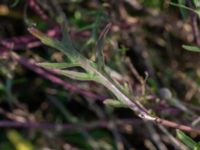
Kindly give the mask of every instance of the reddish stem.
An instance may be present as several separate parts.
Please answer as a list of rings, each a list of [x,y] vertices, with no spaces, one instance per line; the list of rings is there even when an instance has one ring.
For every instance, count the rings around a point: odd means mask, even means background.
[[[38,74],[43,77],[47,79],[56,84],[60,85],[66,89],[76,93],[79,93],[87,97],[93,98],[94,99],[103,100],[107,97],[105,96],[100,96],[98,95],[81,88],[79,88],[76,86],[68,83],[52,74],[48,71],[41,68],[36,65],[35,64],[35,63],[25,58],[21,57],[15,53],[11,53],[13,54],[11,55],[13,59],[22,65]]]

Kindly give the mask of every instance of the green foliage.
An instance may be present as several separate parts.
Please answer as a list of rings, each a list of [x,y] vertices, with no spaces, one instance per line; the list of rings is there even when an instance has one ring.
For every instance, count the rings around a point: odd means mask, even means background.
[[[195,46],[183,45],[182,47],[186,50],[193,52],[200,52],[200,47]]]
[[[92,49],[96,52],[96,55],[100,55],[99,54],[101,55],[101,52],[97,51],[96,48],[103,48],[103,46],[102,44],[104,43],[99,44],[97,43],[104,42],[104,37],[106,36],[102,36],[102,40],[100,36],[99,38],[98,40],[98,36],[98,35],[100,31],[101,26],[107,22],[107,20],[108,20],[106,15],[105,14],[104,10],[101,7],[99,10],[95,11],[92,12],[87,15],[94,17],[95,19],[96,20],[88,25],[81,27],[83,28],[77,29],[80,31],[87,30],[87,29],[91,30],[91,34],[90,38],[86,41],[81,50],[85,50]],[[102,59],[101,63],[102,61],[103,63],[103,59],[102,57],[98,57],[96,56],[95,58],[97,61],[98,63],[99,59]],[[102,46],[102,47],[100,47],[98,46]],[[105,32],[104,34],[106,34]],[[100,42],[97,42],[98,41]]]
[[[200,142],[197,142],[199,143],[195,143],[197,144],[195,145],[194,150],[200,150]]]
[[[187,13],[187,11],[183,8],[179,7],[181,8],[179,8],[182,16],[185,17]],[[185,0],[178,0],[178,4],[181,5],[185,5]]]
[[[66,30],[65,29],[63,33],[64,33],[62,41],[57,41],[59,40],[52,39],[46,36],[42,33],[36,29],[32,28],[30,28],[29,31],[38,38],[45,44],[59,50],[67,56],[70,61],[69,63],[41,63],[42,66],[48,68],[57,68],[55,69],[62,68],[78,66],[81,67],[85,70],[85,72],[81,72],[69,70],[57,70],[57,73],[77,80],[99,80],[95,77],[98,76],[91,70],[94,70],[95,69],[97,65],[89,60],[83,56],[73,47],[72,43],[69,38]]]
[[[84,135],[79,132],[73,131],[75,132],[70,132],[70,131],[65,134],[64,133],[64,138],[66,138],[66,141],[75,145],[81,149],[93,150],[94,148],[104,150],[112,150],[114,146],[114,144],[113,137],[107,131],[100,129],[94,129],[96,130],[91,130],[89,133],[94,140],[95,138],[95,141],[90,138],[88,139],[87,135],[85,133]],[[87,141],[85,140],[87,137]]]
[[[13,146],[8,142],[4,142],[0,141],[4,144],[0,145],[0,149],[3,150],[12,150],[13,148]]]
[[[94,81],[103,85],[114,94],[119,101],[130,108],[140,117],[144,119],[151,120],[155,120],[155,118],[154,117],[149,115],[144,108],[139,102],[134,102],[128,98],[132,96],[126,94],[130,92],[128,91],[124,91],[125,89],[120,87],[122,86],[117,84],[111,79],[111,77],[106,76],[106,75],[102,68],[103,67],[103,62],[98,62],[96,63],[91,61],[79,53],[73,46],[71,41],[70,41],[68,36],[66,30],[64,30],[63,34],[63,39],[60,41],[48,37],[44,34],[38,30],[34,28],[29,28],[29,32],[31,33],[36,37],[41,40],[41,42],[56,49],[60,51],[67,56],[71,63],[79,64],[81,68],[85,70],[85,72],[74,71],[70,70],[58,70],[58,73],[66,76],[73,79],[80,80],[90,80]],[[108,26],[100,37],[100,42],[102,42],[104,36],[108,29],[107,30]],[[98,51],[102,50],[102,48],[99,48],[101,46],[98,46]],[[102,59],[99,60],[102,61]],[[101,57],[103,56],[98,56]]]
[[[147,0],[149,1],[145,0],[142,0],[142,2],[144,5],[145,6],[154,8],[158,9],[162,8],[163,2],[162,0]]]
[[[174,3],[171,2],[170,4],[174,6],[176,6],[180,8],[182,14],[183,14],[184,16],[185,12],[184,10],[188,10],[193,12],[197,14],[200,19],[200,2],[197,0],[193,0],[193,1],[195,8],[192,8],[185,6],[184,0],[180,0],[177,2],[179,2],[178,4]],[[181,46],[186,50],[193,52],[200,52],[200,48],[196,46],[185,45]]]
[[[15,130],[9,130],[7,133],[7,137],[11,143],[12,143],[16,150],[33,150],[33,146],[29,141],[25,139]]]
[[[200,142],[196,143],[198,142],[196,142],[188,136],[183,132],[179,130],[177,130],[176,134],[177,132],[177,137],[186,145],[190,148],[194,150],[200,150]]]
[[[32,139],[25,139],[21,128],[18,132],[9,129],[5,131],[7,134],[7,139],[4,133],[1,133],[1,140],[0,149],[4,150],[17,149],[31,149],[30,142],[39,150],[41,145],[48,149],[62,149],[68,147],[74,147],[78,149],[103,149],[107,150],[116,149],[132,149],[144,149],[146,143],[148,145],[142,135],[132,143],[132,137],[136,132],[145,136],[150,133],[146,130],[140,130],[143,125],[139,126],[141,120],[133,120],[138,113],[138,105],[140,110],[144,109],[142,103],[146,104],[148,108],[147,112],[156,118],[158,112],[160,117],[161,116],[175,120],[176,111],[167,108],[167,114],[163,106],[169,101],[163,101],[156,95],[162,86],[169,88],[178,98],[182,89],[189,87],[184,85],[176,76],[179,69],[186,70],[189,65],[189,70],[194,73],[195,78],[190,77],[195,81],[196,76],[196,72],[192,70],[194,66],[192,61],[188,66],[182,68],[182,63],[178,63],[189,53],[181,53],[179,59],[179,48],[178,43],[186,40],[179,35],[180,30],[175,30],[180,24],[187,30],[188,25],[181,21],[177,16],[177,11],[165,14],[166,8],[168,1],[161,0],[128,0],[121,3],[124,5],[118,5],[109,1],[100,1],[97,4],[92,1],[75,0],[65,1],[48,1],[41,1],[37,0],[39,8],[47,15],[52,22],[61,20],[60,14],[67,15],[67,22],[72,29],[71,33],[76,43],[73,43],[68,35],[66,24],[62,27],[63,31],[57,30],[53,24],[49,24],[40,18],[37,11],[29,11],[33,6],[28,6],[26,1],[12,0],[8,3],[12,3],[17,8],[10,8],[8,5],[9,12],[20,12],[21,16],[16,20],[12,20],[12,14],[2,18],[5,22],[1,26],[1,33],[3,41],[8,39],[8,43],[22,35],[23,38],[19,38],[19,44],[14,42],[14,49],[19,47],[22,51],[13,51],[21,58],[26,57],[30,57],[41,63],[36,64],[50,71],[43,70],[46,75],[51,75],[55,77],[59,75],[77,80],[91,80],[102,84],[115,95],[114,99],[107,99],[102,102],[109,107],[104,107],[89,96],[91,94],[100,99],[109,93],[105,89],[93,83],[78,82],[72,85],[71,81],[66,79],[61,80],[63,84],[56,85],[54,78],[49,79],[53,84],[41,76],[26,70],[26,64],[23,66],[17,65],[16,70],[10,71],[10,67],[4,64],[0,65],[0,74],[2,81],[0,81],[0,101],[2,102],[1,115],[1,119],[29,119],[30,114],[35,124],[36,123],[55,125],[55,129],[49,130],[43,130],[43,127],[36,129],[27,126],[25,130],[31,135]],[[24,26],[32,25],[38,29],[30,28],[29,31],[42,41],[46,45],[61,52],[50,51],[45,48],[38,47],[38,41],[34,39],[29,42],[30,35],[26,36]],[[56,35],[61,32],[63,33],[61,40],[51,39],[37,29]],[[146,70],[152,72],[146,83],[140,82],[140,75]],[[103,26],[108,22],[106,14],[109,14],[109,20],[113,21],[112,32],[112,39],[106,37],[111,25],[109,23],[103,30]],[[178,115],[180,124],[183,120],[193,120],[187,116],[187,112]],[[199,52],[199,47],[184,45],[183,48],[195,52]],[[190,0],[193,4],[194,8],[198,13],[199,5],[199,0]],[[128,65],[127,57],[131,59],[135,72],[140,71],[136,75]],[[171,138],[160,136],[161,140],[161,144],[173,146],[173,142],[169,144],[164,138]],[[194,100],[189,101],[192,109],[198,103],[194,94]],[[181,6],[185,5],[186,0],[172,0]],[[187,15],[189,11],[185,8],[179,7],[182,14]],[[126,109],[118,110],[120,107],[135,109],[136,115]],[[13,103],[10,108],[7,99],[13,99]],[[110,42],[107,48],[103,54],[104,44]],[[194,150],[199,150],[200,142],[194,146]],[[168,18],[172,17],[173,27],[168,22]],[[39,49],[24,50],[30,46],[29,45]],[[8,7],[6,4],[2,4],[1,10]],[[26,4],[24,14],[22,14],[22,9],[24,4]],[[113,45],[113,50],[107,51],[108,47]],[[37,72],[38,67],[30,68],[32,70]],[[149,32],[144,32],[144,28],[150,28]],[[49,61],[41,62],[42,57]],[[135,55],[128,55],[132,50]],[[67,58],[61,59],[63,53]],[[133,121],[134,126],[128,124]],[[8,117],[2,113],[4,110]],[[23,4],[18,6],[18,1]],[[3,30],[6,22],[6,26],[5,31]],[[113,112],[112,108],[118,109]],[[177,50],[174,54],[173,48]],[[13,78],[7,80],[8,76]],[[109,126],[106,130],[102,128]],[[64,129],[69,126],[71,129]],[[141,16],[141,12],[146,14]],[[10,23],[8,27],[6,21]],[[106,55],[106,61],[103,60]],[[4,58],[8,60],[13,58]],[[160,131],[156,130],[159,135]],[[120,72],[115,72],[114,69]]]
[[[64,69],[74,67],[81,66],[79,64],[73,63],[54,63],[45,62],[41,63],[37,63],[37,65],[38,65],[45,68],[52,69]]]
[[[193,2],[195,6],[195,7],[199,9],[200,5],[200,1],[198,0],[193,0]]]
[[[105,40],[106,35],[108,32],[111,26],[111,24],[108,24],[105,28],[101,33],[101,35],[100,35],[98,40],[96,44],[95,51],[96,49],[96,55],[97,63],[99,67],[99,69],[102,69],[103,70],[105,64],[104,63],[103,48]]]
[[[106,99],[106,101],[105,99],[103,103],[108,106],[117,107],[128,107],[119,101],[112,99]]]
[[[44,44],[57,49],[67,56],[68,58],[71,62],[74,62],[80,59],[78,58],[81,57],[77,51],[73,46],[72,43],[69,38],[66,34],[67,34],[67,31],[64,30],[63,33],[63,37],[62,41],[58,41],[58,40],[47,37],[47,36],[38,30],[32,27],[28,29],[30,33],[31,33],[36,37],[40,39],[43,44],[44,42]]]
[[[181,8],[183,11],[183,9],[191,11],[198,15],[199,18],[200,16],[200,9],[198,8],[192,8],[188,7],[181,3],[177,4],[172,2],[170,4],[177,7]],[[182,1],[181,0],[181,2],[182,2]]]
[[[57,73],[63,75],[64,75],[73,79],[80,80],[91,80],[98,81],[99,79],[97,74],[101,73],[97,71],[98,67],[96,66],[100,66],[103,67],[103,62],[103,58],[100,59],[97,64],[89,60],[83,56],[73,47],[72,43],[69,38],[66,30],[63,31],[63,39],[60,41],[50,38],[45,35],[38,30],[34,28],[29,28],[29,30],[32,34],[38,38],[45,44],[59,50],[67,56],[70,61],[69,63],[48,63],[48,62],[38,64],[40,65],[47,68],[52,68],[57,69]],[[72,67],[74,67],[77,66],[81,67],[86,71],[84,72],[75,71],[69,70],[60,70],[60,69]],[[99,38],[99,40],[101,43],[102,44],[105,34],[104,32],[101,38]],[[98,50],[98,51],[102,51],[100,44],[97,44]],[[98,57],[103,57],[101,53],[103,52],[98,52]],[[104,31],[107,32],[107,31],[108,30]]]

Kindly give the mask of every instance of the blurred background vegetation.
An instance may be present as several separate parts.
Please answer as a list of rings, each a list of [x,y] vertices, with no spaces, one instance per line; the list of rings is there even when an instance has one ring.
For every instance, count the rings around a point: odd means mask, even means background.
[[[63,54],[49,47],[43,45],[36,39],[28,33],[27,28],[33,26],[41,30],[50,36],[59,39],[61,35],[60,23],[64,15],[67,19],[68,26],[74,46],[84,55],[91,60],[95,60],[94,48],[100,33],[108,23],[112,23],[109,34],[106,38],[103,53],[106,65],[112,68],[110,76],[131,91],[133,96],[141,101],[151,114],[155,114],[160,117],[200,129],[199,119],[200,109],[200,54],[184,50],[181,45],[191,45],[200,46],[199,20],[199,14],[180,6],[185,6],[198,12],[200,5],[198,1],[184,0],[67,0],[0,0],[0,7],[0,132],[0,150],[90,150],[146,150],[189,149],[188,145],[179,139],[176,134],[176,129],[159,127],[154,124],[142,121],[129,108],[113,108],[102,103],[104,99],[114,97],[102,86],[93,82],[81,82],[55,75],[36,66],[35,62],[49,61],[54,62],[63,62],[67,61]],[[200,138],[198,133],[187,133],[188,139],[198,142]]]

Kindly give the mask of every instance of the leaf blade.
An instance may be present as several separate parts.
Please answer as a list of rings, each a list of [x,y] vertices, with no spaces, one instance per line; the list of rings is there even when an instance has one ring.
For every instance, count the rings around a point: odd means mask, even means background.
[[[66,43],[70,42],[68,41],[59,41],[50,37],[49,37],[40,31],[33,27],[29,28],[28,29],[28,30],[31,34],[37,38],[44,44],[51,47],[56,49],[63,53],[64,55],[68,57],[70,61],[75,62],[79,56],[80,58],[81,56],[72,45],[71,43],[67,44]]]
[[[200,52],[200,47],[187,45],[182,45],[182,47],[186,50],[193,52]]]
[[[103,50],[105,39],[106,36],[111,27],[111,23],[107,24],[106,26],[101,33],[98,39],[97,43],[95,47],[96,52],[96,56],[97,62],[101,70],[103,68],[105,64],[104,61]]]
[[[58,70],[57,72],[58,74],[66,76],[72,79],[84,81],[89,80],[87,81],[91,81],[95,80],[95,76],[89,73],[85,73],[76,71],[68,70]]]
[[[183,132],[179,130],[177,130],[176,134],[177,132],[177,137],[185,144],[189,147],[193,149],[195,148],[196,144],[197,143]]]
[[[41,62],[43,63],[38,63],[36,64],[42,67],[50,69],[63,69],[67,68],[80,66],[80,64],[76,63],[55,63]]]

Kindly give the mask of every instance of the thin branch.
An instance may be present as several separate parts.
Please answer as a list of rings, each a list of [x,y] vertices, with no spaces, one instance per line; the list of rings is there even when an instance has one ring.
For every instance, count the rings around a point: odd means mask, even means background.
[[[51,73],[48,71],[41,68],[34,64],[36,63],[33,62],[28,60],[28,59],[21,57],[15,53],[13,52],[12,51],[11,57],[18,62],[18,63],[31,70],[43,77],[47,79],[56,84],[60,85],[66,89],[76,93],[79,93],[87,97],[90,97],[96,99],[102,100],[106,98],[106,96],[100,96],[88,91],[84,89],[79,88],[76,86],[66,82],[63,80],[57,77],[52,74],[53,72]]]
[[[34,10],[37,15],[41,17],[44,21],[50,23],[48,24],[57,25],[57,23],[49,18],[45,13],[41,6],[35,1],[37,0],[28,0],[28,2],[29,6],[33,9],[31,10]]]
[[[155,118],[157,119],[153,121],[157,124],[158,124],[173,128],[182,130],[188,132],[194,132],[198,134],[200,134],[200,129],[197,129],[190,126],[180,124],[167,120],[160,118]]]
[[[1,120],[0,123],[0,128],[11,128],[9,127],[16,128],[24,128],[35,129],[33,128],[40,129],[67,129],[71,131],[72,130],[79,130],[81,126],[81,128],[89,129],[98,128],[108,128],[108,129],[112,128],[112,122],[106,121],[98,121],[86,123],[71,123],[73,124],[67,123],[56,123],[58,124],[53,123],[49,123],[45,122],[41,123],[35,122],[21,122],[6,120]],[[126,124],[135,125],[139,125],[143,123],[140,119],[119,119],[115,121],[116,125],[122,125]]]

